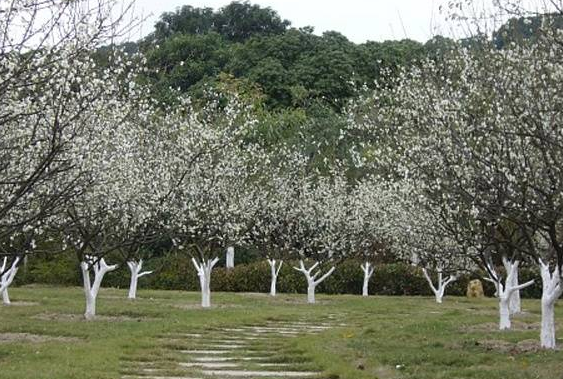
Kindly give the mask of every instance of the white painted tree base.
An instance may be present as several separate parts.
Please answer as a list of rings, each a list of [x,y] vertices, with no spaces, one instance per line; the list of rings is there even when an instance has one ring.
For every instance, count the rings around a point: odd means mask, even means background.
[[[526,288],[534,283],[534,279],[522,284],[515,285],[514,277],[518,274],[519,261],[510,262],[506,260],[505,264],[508,269],[507,272],[507,276],[504,285],[492,267],[488,267],[491,272],[497,277],[492,280],[495,284],[499,301],[499,330],[506,330],[511,328],[511,311],[510,302],[514,292]]]
[[[108,266],[103,258],[98,258],[90,256],[85,256],[85,260],[80,263],[83,279],[83,285],[86,301],[86,309],[84,314],[85,320],[91,320],[95,318],[96,314],[96,302],[102,280],[106,273],[116,270],[119,265],[112,265]],[[94,283],[91,282],[90,273],[91,268],[94,272]]]
[[[443,302],[443,299],[447,286],[451,283],[458,279],[455,275],[450,275],[446,280],[443,276],[442,268],[438,267],[437,271],[438,273],[438,284],[439,285],[435,286],[429,274],[428,273],[426,268],[422,268],[422,271],[434,294],[436,302],[440,304]]]
[[[197,271],[200,280],[201,296],[201,306],[204,308],[209,308],[211,305],[211,299],[210,282],[212,269],[216,265],[219,260],[217,257],[212,260],[208,260],[198,261],[194,258],[192,258],[192,262]]]
[[[3,262],[1,267],[0,265],[0,270],[3,274],[0,277],[0,293],[2,293],[3,305],[9,305],[11,304],[8,292],[8,288],[12,283],[18,270],[18,264],[20,261],[20,257],[16,257],[13,261],[9,268],[7,270],[8,258],[4,256]]]
[[[369,296],[369,282],[374,272],[374,268],[371,264],[370,262],[365,262],[365,263],[361,265],[362,270],[364,273],[363,285],[362,290],[362,296],[366,297]]]
[[[128,299],[136,299],[136,296],[138,284],[138,279],[143,276],[148,275],[152,273],[152,271],[141,272],[143,264],[143,259],[141,259],[137,262],[133,260],[127,261],[127,265],[130,271],[130,284],[128,296]]]
[[[308,284],[307,295],[307,301],[310,305],[315,303],[315,296],[316,286],[330,276],[334,271],[336,267],[331,267],[325,274],[318,279],[316,278],[322,273],[318,270],[316,273],[312,274],[314,270],[321,264],[317,262],[312,266],[308,269],[305,268],[304,261],[300,259],[299,263],[299,267],[294,267],[294,269],[304,274],[306,278]]]
[[[226,268],[229,269],[234,268],[235,264],[234,263],[235,251],[234,247],[231,246],[227,248],[226,255]]]
[[[268,262],[270,266],[271,272],[271,278],[270,295],[274,297],[276,296],[277,292],[277,279],[280,271],[283,264],[282,260],[279,261],[279,265],[277,265],[277,263],[275,259],[268,259]]]
[[[556,349],[556,335],[555,312],[555,305],[560,296],[563,294],[563,290],[561,280],[561,275],[559,267],[557,267],[551,272],[549,265],[540,260],[540,269],[542,280],[542,290],[541,307],[542,311],[541,318],[540,344],[542,348],[549,349]]]

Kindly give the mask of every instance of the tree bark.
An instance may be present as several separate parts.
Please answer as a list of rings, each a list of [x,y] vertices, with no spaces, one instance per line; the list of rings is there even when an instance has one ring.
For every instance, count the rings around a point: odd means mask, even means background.
[[[516,260],[508,265],[507,277],[503,286],[498,275],[494,272],[493,268],[488,268],[497,277],[492,280],[494,280],[498,295],[499,301],[499,313],[500,317],[499,324],[499,329],[502,330],[510,329],[511,325],[510,316],[511,316],[510,305],[511,298],[514,292],[532,285],[535,282],[532,280],[523,284],[514,285],[514,276],[517,274],[520,261]]]
[[[117,269],[118,265],[112,265],[108,266],[103,257],[96,261],[95,257],[85,256],[85,260],[80,263],[83,279],[83,285],[86,302],[86,309],[84,314],[85,320],[91,320],[95,318],[96,314],[96,301],[103,278],[107,272],[111,272]],[[92,285],[90,275],[90,269],[93,269],[94,273],[94,281]]]
[[[509,300],[509,306],[510,314],[513,315],[521,313],[521,301],[520,290],[514,290]],[[519,269],[516,265],[513,269],[513,274],[511,283],[510,283],[512,287],[517,287],[519,283]],[[509,272],[514,263],[509,261],[506,257],[502,257],[503,264],[507,273]]]
[[[143,260],[141,258],[138,262],[131,260],[127,262],[131,275],[130,280],[130,284],[128,296],[128,299],[136,299],[136,296],[138,284],[138,279],[143,276],[148,275],[152,273],[152,271],[141,272],[143,264]]]
[[[268,262],[270,266],[271,270],[271,278],[270,295],[275,297],[277,293],[276,287],[277,285],[277,280],[279,273],[280,270],[283,264],[283,261],[279,260],[279,266],[277,266],[277,263],[275,259],[268,259]]]
[[[556,349],[556,343],[555,310],[555,304],[563,292],[559,267],[556,267],[552,273],[549,266],[540,260],[540,269],[542,280],[542,292],[541,307],[542,311],[541,318],[541,322],[540,343],[542,348],[549,349]]]
[[[316,286],[330,276],[334,271],[336,267],[331,267],[325,274],[318,279],[316,279],[320,274],[322,272],[318,271],[314,274],[311,273],[319,266],[319,262],[317,262],[312,266],[308,269],[306,269],[303,260],[299,260],[299,267],[294,267],[294,269],[304,274],[308,283],[307,298],[308,303],[313,304],[315,303],[315,294]]]
[[[445,293],[445,290],[449,284],[458,278],[454,275],[450,275],[446,280],[443,276],[442,268],[437,268],[438,276],[438,286],[436,287],[433,282],[426,268],[422,268],[423,273],[433,292],[434,293],[436,302],[440,304],[443,302],[443,298]]]
[[[501,295],[499,298],[499,312],[500,316],[499,327],[500,330],[506,330],[511,328],[510,309],[510,302],[509,298],[505,295]]]
[[[204,260],[199,262],[194,258],[192,258],[192,262],[197,270],[200,281],[201,295],[201,306],[204,308],[209,308],[211,305],[211,298],[210,283],[211,273],[213,268],[219,260],[217,257],[212,260]]]
[[[374,269],[369,262],[365,262],[361,267],[364,273],[363,285],[362,290],[362,296],[366,297],[369,296],[369,281],[372,276],[374,272]]]
[[[227,248],[226,255],[226,268],[229,269],[234,268],[234,262],[235,250],[233,246],[231,246]]]
[[[2,292],[2,296],[4,306],[5,305],[9,305],[11,304],[8,292],[8,288],[6,287]]]
[[[11,304],[8,292],[8,288],[12,283],[19,269],[18,264],[21,258],[16,257],[12,263],[9,269],[6,269],[8,261],[8,257],[4,257],[2,265],[0,267],[0,272],[4,272],[0,277],[0,292],[2,293],[3,303],[5,305],[9,305]]]

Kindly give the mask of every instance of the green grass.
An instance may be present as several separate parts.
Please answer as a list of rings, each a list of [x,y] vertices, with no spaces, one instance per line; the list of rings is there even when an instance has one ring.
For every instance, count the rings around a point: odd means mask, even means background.
[[[251,354],[259,354],[262,349],[274,349],[277,354],[268,356],[268,362],[286,362],[294,370],[321,370],[320,379],[365,379],[409,378],[424,379],[456,378],[501,379],[536,378],[563,379],[563,351],[526,351],[515,346],[519,341],[538,340],[539,304],[538,300],[526,300],[523,304],[526,314],[515,319],[519,329],[507,332],[496,331],[497,307],[495,299],[474,300],[447,297],[442,305],[435,304],[431,298],[401,297],[318,296],[319,305],[305,305],[305,295],[280,295],[275,299],[259,294],[212,293],[213,309],[199,309],[199,294],[176,291],[139,291],[139,300],[127,301],[125,290],[102,289],[98,301],[98,314],[105,317],[93,322],[82,321],[80,317],[85,304],[81,288],[68,288],[35,286],[10,289],[13,306],[0,306],[0,333],[28,333],[36,335],[71,338],[38,342],[9,341],[0,343],[0,378],[34,379],[39,378],[77,378],[86,379],[119,378],[125,374],[135,374],[139,361],[149,362],[169,375],[183,374],[176,365],[182,358],[181,350],[195,347],[193,339],[180,337],[180,333],[204,333],[216,340],[227,334],[222,329],[253,325],[263,325],[272,320],[326,322],[328,313],[337,315],[336,324],[346,324],[317,334],[291,338],[274,338],[267,341],[254,341],[250,349]],[[561,338],[563,336],[563,304],[556,309]]]

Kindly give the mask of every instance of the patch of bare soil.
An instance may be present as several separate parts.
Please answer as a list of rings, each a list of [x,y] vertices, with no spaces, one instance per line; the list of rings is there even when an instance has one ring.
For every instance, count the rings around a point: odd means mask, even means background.
[[[48,321],[55,321],[76,322],[85,321],[84,316],[80,314],[71,314],[49,313],[41,313],[32,317],[39,320]],[[117,316],[105,315],[97,315],[94,319],[89,321],[118,322],[126,322],[137,321],[135,322],[147,321],[150,319],[142,317],[134,317],[122,315]]]
[[[494,351],[498,351],[504,353],[517,354],[537,352],[542,350],[540,344],[538,340],[526,340],[520,341],[516,343],[512,343],[507,341],[499,340],[485,340],[476,342],[476,345],[482,347],[487,350]]]
[[[33,334],[29,333],[0,333],[0,343],[23,342],[37,343],[46,342],[77,342],[81,341],[79,338],[73,337],[53,336]]]
[[[204,308],[198,303],[194,303],[190,304],[173,304],[172,306],[175,308],[185,310],[203,310]],[[241,307],[240,305],[222,304],[218,304],[216,305],[212,304],[211,307],[204,309],[215,309],[232,308],[236,308]]]
[[[28,306],[32,306],[39,305],[39,303],[37,302],[19,301],[13,301],[8,305],[4,305],[7,306]]]
[[[268,293],[263,293],[249,292],[245,292],[243,293],[237,293],[238,296],[247,297],[266,297],[268,298],[272,296]]]
[[[461,328],[462,331],[467,332],[504,332],[499,329],[499,323],[489,322],[491,323],[484,323],[475,325],[465,326]],[[511,323],[511,329],[508,331],[519,331],[540,330],[541,324],[536,322],[532,323],[528,323],[520,321],[514,320]]]

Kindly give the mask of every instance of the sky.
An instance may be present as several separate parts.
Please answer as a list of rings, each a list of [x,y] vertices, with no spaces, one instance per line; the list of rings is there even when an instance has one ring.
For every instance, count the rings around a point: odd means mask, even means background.
[[[330,30],[338,31],[356,43],[362,43],[368,40],[375,41],[409,38],[422,42],[426,41],[436,34],[449,34],[443,21],[444,17],[438,9],[440,4],[444,4],[447,0],[265,0],[251,0],[251,3],[276,10],[281,17],[290,21],[294,27],[313,26],[317,34]],[[217,9],[228,4],[233,0],[136,0],[136,12],[146,18],[140,31],[140,35],[146,35],[152,31],[154,23],[160,14],[167,11],[172,11],[183,5],[190,5],[196,7],[209,7]]]

